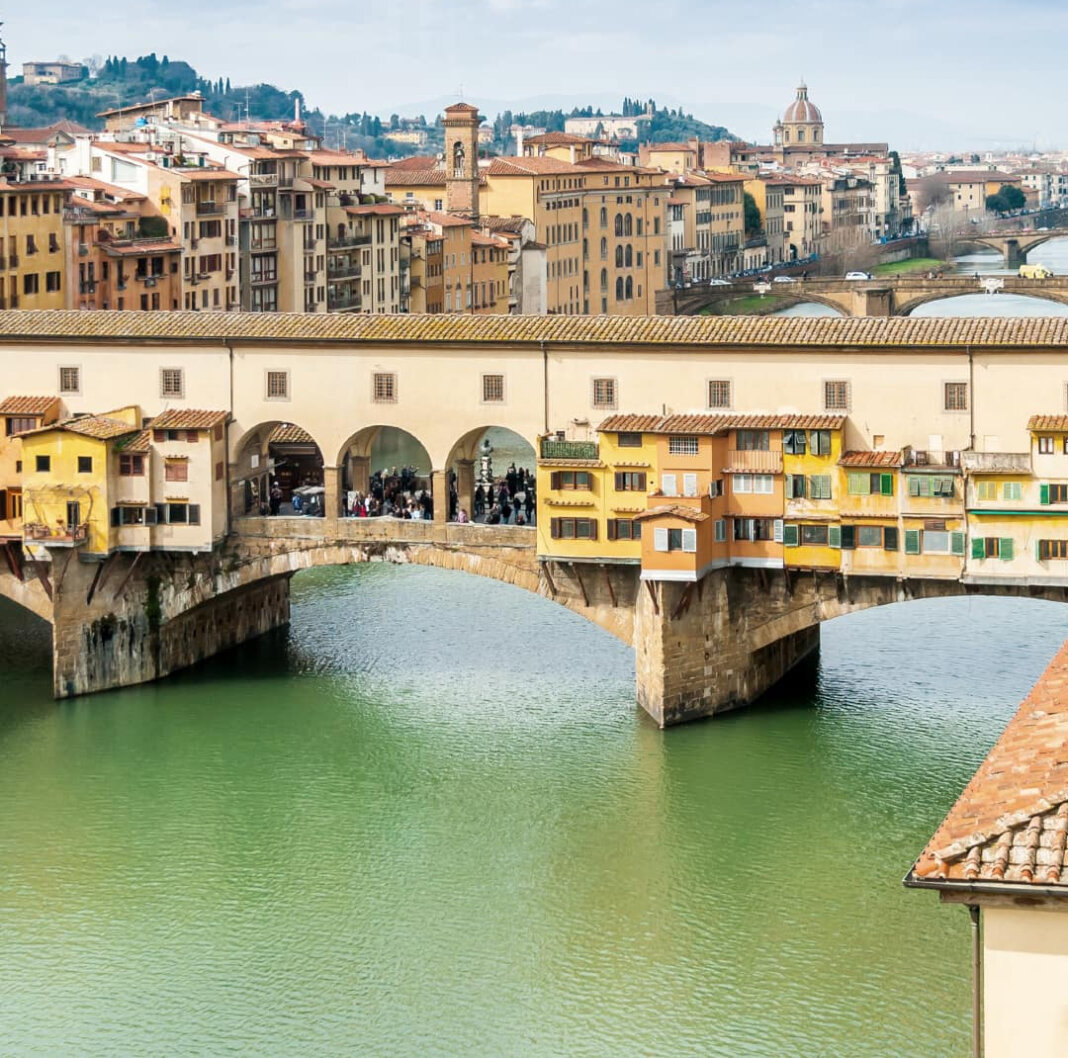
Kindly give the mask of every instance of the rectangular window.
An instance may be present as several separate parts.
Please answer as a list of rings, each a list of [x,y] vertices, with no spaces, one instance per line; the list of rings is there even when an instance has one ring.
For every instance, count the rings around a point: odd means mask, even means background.
[[[267,370],[265,374],[265,380],[266,400],[289,400],[289,370]]]
[[[615,472],[615,489],[618,491],[635,491],[644,492],[646,488],[646,474],[643,472]]]
[[[731,408],[731,382],[727,380],[710,380],[708,386],[708,408]]]
[[[807,436],[805,430],[786,430],[783,434],[783,450],[785,454],[800,455],[805,455],[807,446]]]
[[[188,481],[188,460],[167,459],[165,462],[165,480],[169,482],[183,482]]]
[[[714,524],[714,538],[717,543],[726,541],[727,536],[726,519],[717,519]]]
[[[11,436],[26,431],[34,429],[38,423],[35,417],[15,416],[6,418],[6,435]]]
[[[487,374],[482,376],[482,403],[502,403],[504,400],[504,378],[503,374]]]
[[[862,526],[856,527],[856,543],[858,547],[882,547],[883,543],[883,531],[882,527],[876,526]]]
[[[810,432],[809,440],[810,448],[812,455],[825,456],[831,454],[831,430],[814,430]]]
[[[787,499],[796,499],[805,498],[806,494],[806,478],[802,475],[786,475],[785,484],[785,495]]]
[[[830,411],[849,411],[849,382],[845,380],[825,380],[824,385],[824,409]]]
[[[946,382],[944,386],[944,411],[967,411],[968,406],[967,391],[967,382]]]
[[[589,490],[591,486],[591,474],[587,471],[557,471],[550,474],[550,488],[557,490]]]
[[[111,526],[136,526],[148,524],[155,524],[156,509],[149,509],[143,506],[131,505],[112,508],[111,517]]]
[[[1021,500],[1022,496],[1022,482],[1003,482],[1002,492],[1004,500]],[[994,495],[987,498],[996,499],[996,483],[990,483],[994,485]]]
[[[831,475],[813,475],[808,478],[809,492],[809,498],[815,500],[828,500],[832,498]]]
[[[642,434],[639,432],[620,432],[617,436],[617,441],[618,447],[639,448],[642,446]]]
[[[801,533],[801,545],[822,546],[826,546],[828,542],[828,527],[825,525],[803,525],[800,527]]]
[[[993,481],[979,480],[976,485],[976,491],[977,499],[981,501],[991,501],[998,499],[998,487],[997,482]],[[1010,483],[1005,483],[1006,491]],[[1006,493],[1005,498],[1009,498]]]
[[[603,409],[615,409],[617,400],[616,378],[602,378],[592,379],[592,402],[594,408]]]
[[[1068,484],[1062,483],[1050,483],[1049,488],[1049,502],[1052,504],[1061,504],[1068,503]]]
[[[733,487],[732,491],[736,494],[774,494],[774,475],[744,474],[734,474],[733,479]]]
[[[76,394],[80,392],[80,367],[68,366],[59,368],[59,392],[65,394]]]
[[[161,368],[160,373],[160,395],[164,398],[181,398],[184,394],[184,373],[182,369],[172,368]]]
[[[79,474],[92,473],[93,467],[93,458],[90,456],[77,456],[77,471]]]
[[[1068,558],[1068,540],[1039,540],[1037,547],[1037,556],[1040,561],[1052,559],[1064,559]]]
[[[609,540],[641,540],[641,523],[628,519],[608,519],[607,524],[607,535]]]
[[[946,554],[950,553],[950,533],[945,531],[922,530],[921,535],[921,545],[923,553],[937,553]]]
[[[50,472],[50,456],[46,455],[37,455],[35,458],[35,468],[37,472],[42,473]]]
[[[770,447],[770,432],[765,430],[736,430],[736,446],[738,451],[749,451],[753,450],[768,451]]]
[[[685,435],[681,436],[673,436],[669,437],[669,454],[673,455],[694,456],[698,454],[699,448],[698,437],[690,435]]]
[[[373,381],[372,398],[375,403],[392,403],[397,401],[397,394],[396,375],[392,373],[373,373]]]
[[[144,459],[143,455],[137,454],[120,454],[119,459],[119,470],[120,476],[143,476],[144,472]]]
[[[1038,452],[1041,454],[1054,454],[1054,438],[1051,436],[1040,436],[1038,439]]]
[[[578,539],[597,540],[597,523],[596,519],[576,518],[553,518],[550,523],[550,535],[552,539]]]

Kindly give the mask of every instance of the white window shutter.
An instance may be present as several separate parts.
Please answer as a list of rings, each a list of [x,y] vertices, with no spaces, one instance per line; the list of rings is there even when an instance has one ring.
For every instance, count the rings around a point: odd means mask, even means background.
[[[783,543],[783,532],[784,524],[782,519],[775,519],[773,525],[773,542],[778,543]]]
[[[660,552],[668,552],[668,528],[654,528],[654,550]]]
[[[696,497],[698,493],[697,478],[697,474],[693,473],[687,473],[683,475],[683,495],[686,497]]]
[[[677,485],[677,475],[673,474],[662,474],[661,487],[662,493],[666,496],[678,496]]]
[[[684,552],[695,553],[697,549],[697,529],[682,529],[682,548]]]

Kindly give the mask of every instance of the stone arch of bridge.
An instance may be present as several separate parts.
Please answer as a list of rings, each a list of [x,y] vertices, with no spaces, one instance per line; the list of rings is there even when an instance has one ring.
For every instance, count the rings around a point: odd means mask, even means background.
[[[988,296],[977,290],[962,290],[955,293],[948,293],[944,291],[933,291],[895,300],[894,316],[908,316],[919,306],[933,302],[953,300],[962,297]],[[1024,294],[1013,289],[1013,296],[1061,304],[1068,304],[1068,290],[1052,290],[1038,286]]]
[[[375,472],[408,466],[414,470],[417,481],[424,487],[429,486],[435,468],[429,450],[422,440],[406,428],[387,423],[380,423],[362,427],[349,436],[339,449],[335,462],[339,476],[339,490],[343,494],[351,489],[365,494],[370,489],[370,480]]]
[[[6,570],[0,576],[0,596],[6,599],[19,608],[27,611],[43,621],[51,623],[53,619],[52,602],[43,583],[36,573],[34,565],[30,563],[23,563],[20,569],[20,576]],[[51,577],[51,569],[43,571],[46,577]]]

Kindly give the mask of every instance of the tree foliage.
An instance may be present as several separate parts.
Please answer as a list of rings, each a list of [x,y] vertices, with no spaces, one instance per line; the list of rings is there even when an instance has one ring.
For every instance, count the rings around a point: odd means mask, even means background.
[[[747,237],[756,234],[762,230],[762,222],[759,208],[753,196],[748,192],[744,192],[744,223],[745,233]]]

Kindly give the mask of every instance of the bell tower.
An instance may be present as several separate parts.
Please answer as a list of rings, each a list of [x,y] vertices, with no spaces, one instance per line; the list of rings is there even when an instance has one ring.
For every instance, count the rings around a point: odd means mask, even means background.
[[[449,213],[461,213],[477,220],[479,207],[478,130],[481,120],[478,108],[465,103],[457,103],[446,108],[444,114],[445,143],[444,148],[444,162],[446,173],[446,208]]]
[[[0,127],[7,125],[7,74],[6,43],[0,38]],[[1,28],[4,22],[0,22]]]

